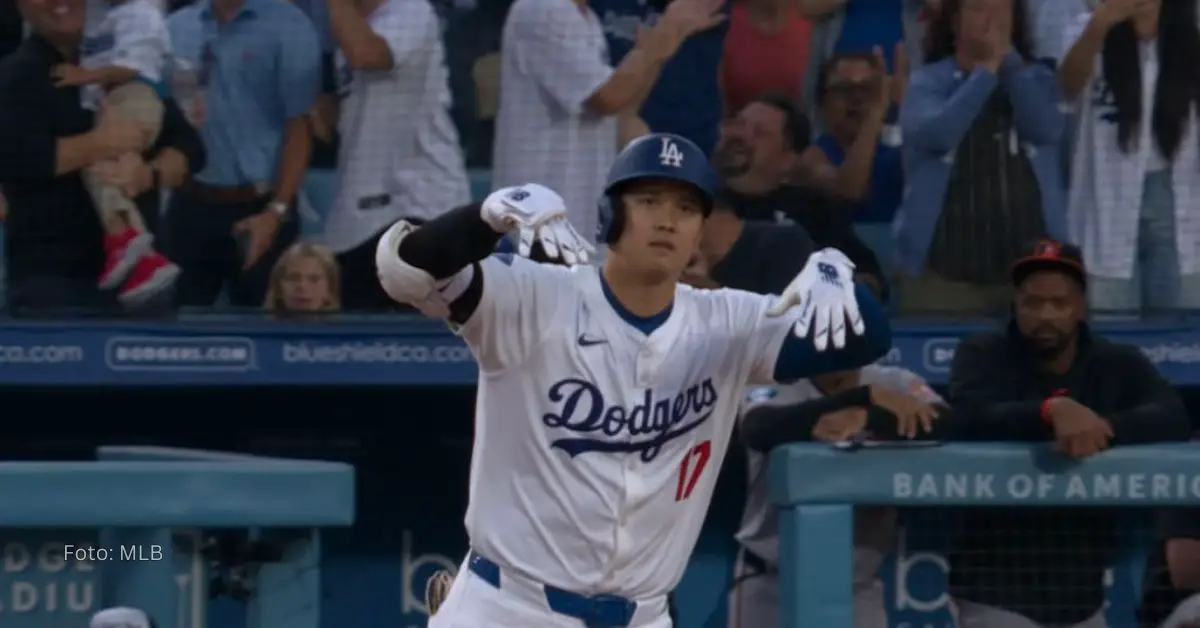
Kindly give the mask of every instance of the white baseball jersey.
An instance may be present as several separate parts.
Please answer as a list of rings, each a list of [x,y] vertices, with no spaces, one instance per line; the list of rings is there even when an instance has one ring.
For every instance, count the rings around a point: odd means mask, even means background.
[[[564,198],[570,221],[579,234],[593,241],[597,235],[597,206],[608,170],[617,154],[618,128],[616,117],[598,117],[585,111],[585,101],[611,77],[607,45],[601,22],[592,10],[564,0],[515,0],[505,22],[502,39],[500,97],[495,136],[492,185],[494,189],[536,181],[558,192]]]
[[[85,31],[81,49],[81,66],[87,68],[115,66],[132,69],[142,78],[156,83],[161,81],[163,69],[171,49],[170,39],[163,12],[155,0],[124,0],[116,3],[105,0],[88,0],[86,7]]]
[[[342,142],[339,157],[337,191],[320,241],[337,253],[353,249],[400,218],[431,219],[450,208],[470,202],[469,183],[455,128],[449,118],[450,94],[438,18],[427,0],[386,0],[367,17],[370,28],[388,43],[394,67],[384,70],[356,70],[348,66],[340,49],[336,56],[340,98],[339,131]]]
[[[767,456],[752,450],[748,452],[748,486],[747,501],[740,528],[736,537],[740,544],[772,565],[778,565],[779,543],[778,512],[768,498],[767,473]],[[859,584],[873,580],[885,555],[889,552],[895,525],[895,514],[893,508],[861,507],[856,509],[854,582]],[[921,377],[903,368],[886,366],[870,365],[861,369],[861,385],[876,385],[915,395],[929,403],[942,403],[940,396],[930,388]],[[755,407],[792,405],[814,400],[825,396],[807,378],[785,386],[756,388],[749,390],[742,415]]]
[[[623,318],[603,293],[598,268],[540,265],[519,257],[497,256],[483,261],[483,299],[472,316],[459,330],[480,364],[467,527],[473,548],[502,566],[544,583],[582,594],[606,593],[642,600],[664,595],[677,585],[700,532],[747,382],[772,382],[777,356],[796,316],[766,317],[764,313],[776,298],[732,290],[698,290],[679,284],[669,318],[647,337]]]

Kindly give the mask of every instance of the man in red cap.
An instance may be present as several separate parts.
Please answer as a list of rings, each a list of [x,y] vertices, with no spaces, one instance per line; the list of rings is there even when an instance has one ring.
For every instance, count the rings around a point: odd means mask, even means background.
[[[1086,270],[1078,247],[1053,240],[1039,240],[1012,264],[1011,275],[1015,291],[1012,320],[1005,331],[983,333],[964,339],[956,349],[949,376],[948,400],[956,411],[936,424],[963,439],[1020,442],[1053,442],[1056,452],[1080,460],[1114,446],[1188,439],[1191,425],[1180,397],[1138,347],[1109,341],[1092,332],[1086,322]],[[1104,571],[1112,562],[1117,543],[1115,518],[1110,511],[1060,508],[967,509],[951,551],[949,586],[962,625],[977,628],[1028,628],[1034,626],[1104,627]]]

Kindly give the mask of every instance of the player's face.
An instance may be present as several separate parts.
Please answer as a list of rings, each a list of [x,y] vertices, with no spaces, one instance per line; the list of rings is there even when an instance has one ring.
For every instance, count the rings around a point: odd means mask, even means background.
[[[1015,303],[1015,312],[1018,329],[1029,347],[1045,359],[1055,358],[1068,348],[1084,315],[1085,303],[1083,290],[1074,279],[1061,272],[1043,271],[1030,274],[1018,288]]]
[[[651,181],[635,183],[623,192],[621,198],[625,214],[624,228],[616,249],[638,268],[661,275],[661,280],[677,280],[697,250],[704,223],[704,201],[699,192],[690,186],[676,181]]]

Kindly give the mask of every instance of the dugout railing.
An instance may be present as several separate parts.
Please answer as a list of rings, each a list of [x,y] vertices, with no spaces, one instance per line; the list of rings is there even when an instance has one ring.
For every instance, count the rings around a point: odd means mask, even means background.
[[[914,509],[966,507],[1195,507],[1200,506],[1200,446],[1189,444],[1122,447],[1076,462],[1052,451],[1049,445],[996,444],[939,444],[927,446],[845,448],[821,444],[797,444],[780,447],[771,454],[769,477],[771,499],[780,509],[781,627],[786,628],[852,628],[853,505],[886,505]]]
[[[350,526],[355,520],[355,468],[336,462],[285,459],[162,447],[99,447],[95,462],[0,462],[0,498],[6,505],[0,516],[0,527],[6,528],[5,569],[25,560],[11,551],[12,546],[43,547],[28,558],[48,574],[77,569],[99,575],[100,587],[94,606],[134,606],[148,611],[159,628],[182,628],[206,623],[184,612],[178,585],[178,538],[185,529],[203,539],[192,547],[198,555],[192,590],[200,599],[189,607],[203,613],[211,583],[243,593],[247,628],[320,628],[321,572],[320,528]],[[50,583],[42,591],[33,580],[21,583],[21,596],[14,588],[12,600],[27,599],[36,604],[38,595],[55,595],[48,615],[66,612],[74,596]],[[68,538],[67,544],[48,544],[25,540],[27,538]],[[5,598],[5,613],[22,613]]]

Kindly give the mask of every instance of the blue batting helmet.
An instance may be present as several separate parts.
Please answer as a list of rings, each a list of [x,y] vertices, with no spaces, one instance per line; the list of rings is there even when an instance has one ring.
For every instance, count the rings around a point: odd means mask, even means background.
[[[717,176],[710,166],[707,156],[696,144],[681,136],[665,133],[655,133],[638,138],[626,146],[616,158],[609,171],[604,193],[599,202],[599,226],[598,241],[612,245],[617,239],[622,229],[623,218],[617,198],[624,185],[643,179],[663,179],[679,181],[691,185],[700,192],[705,202],[705,217],[711,211],[714,192],[718,184]]]

